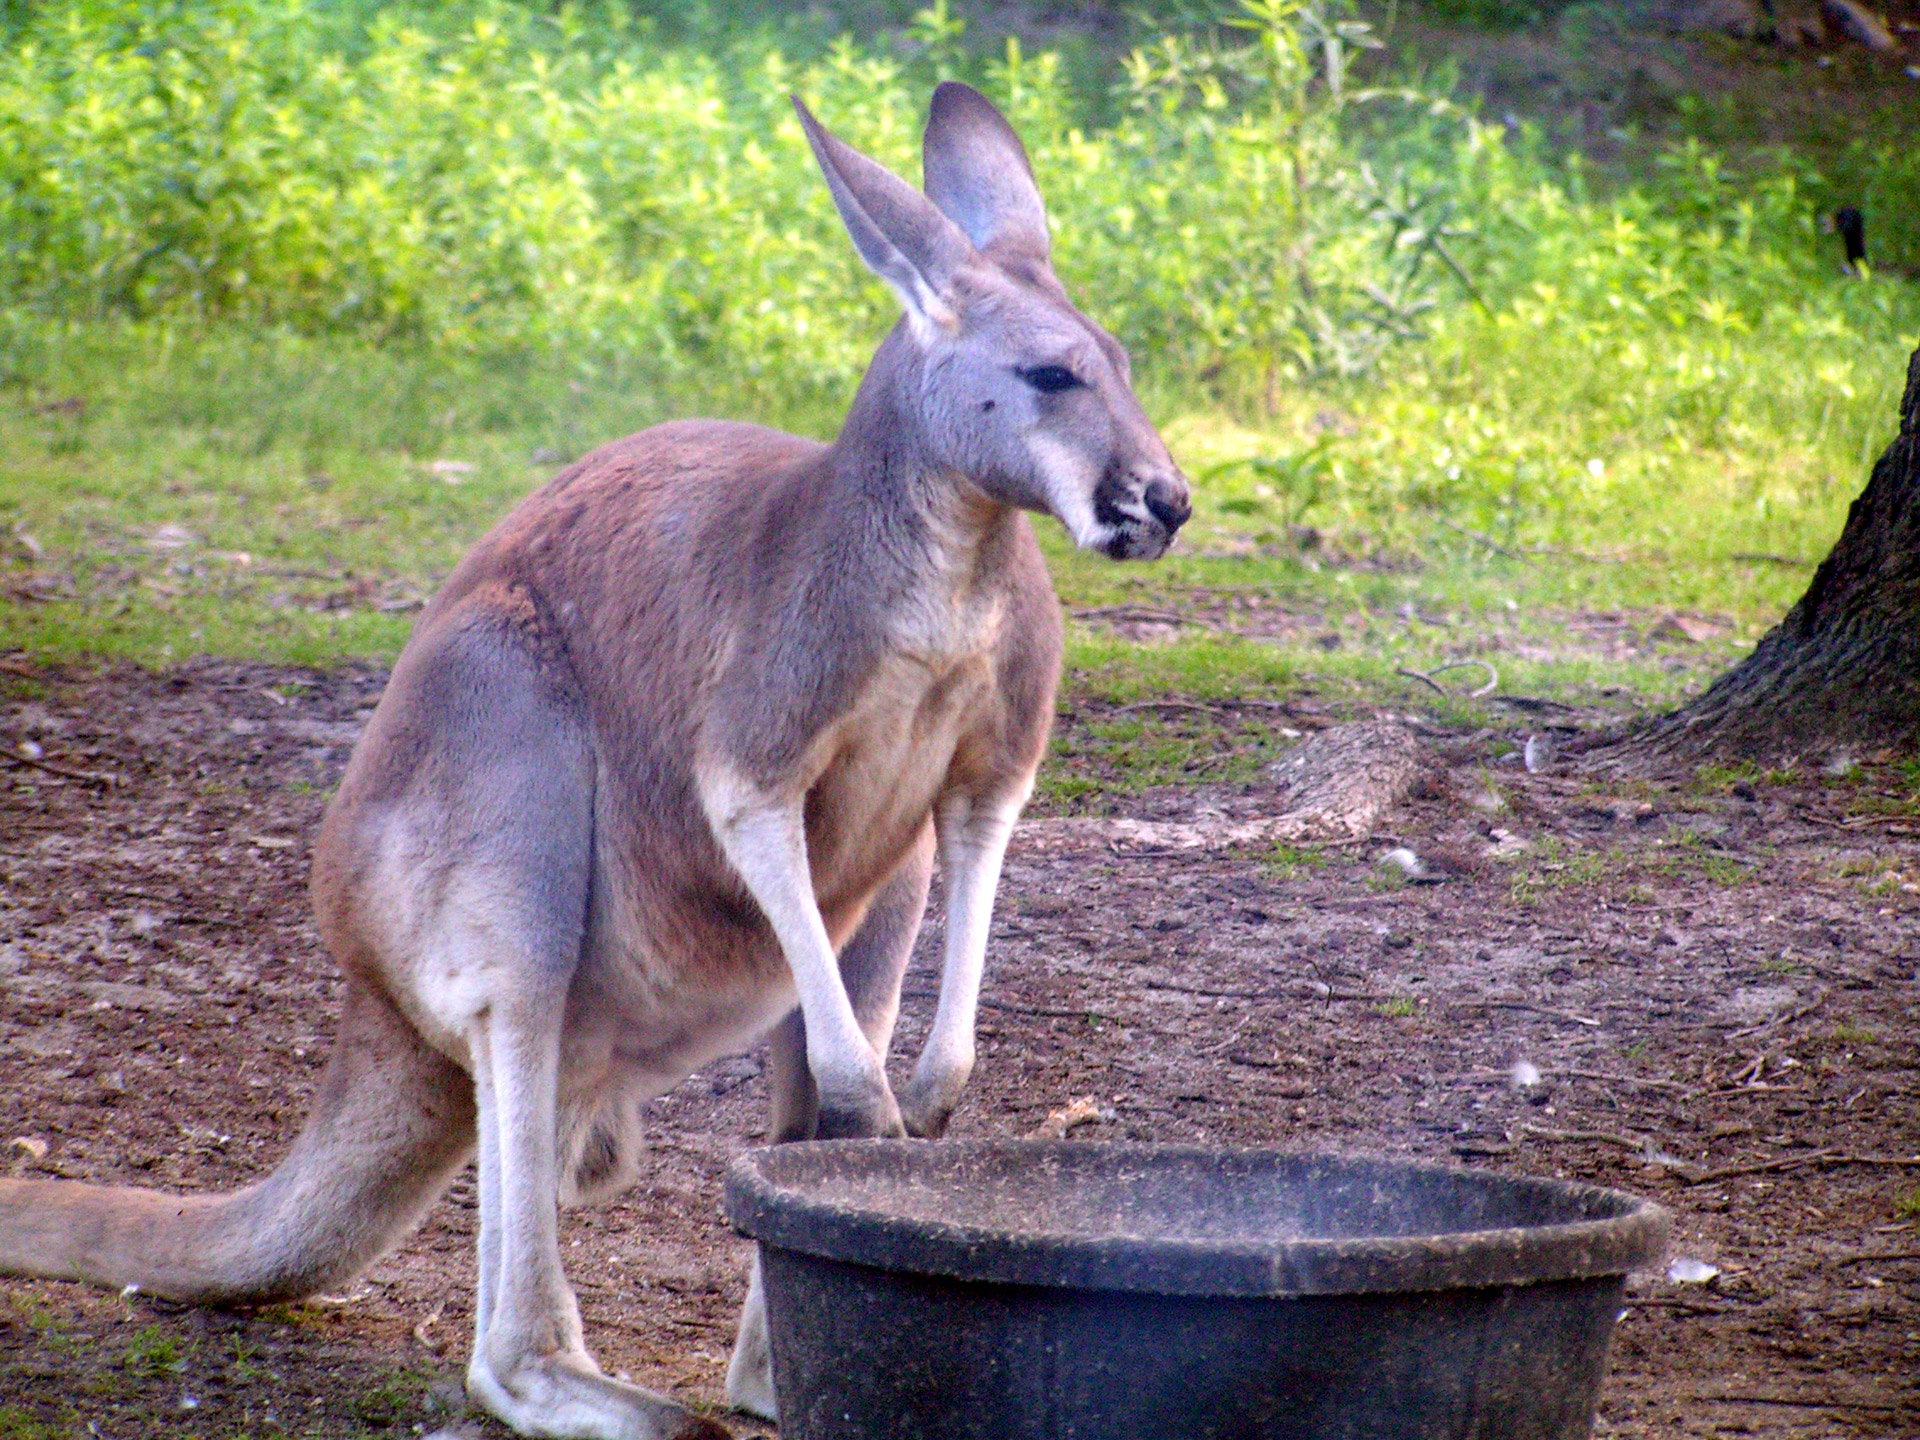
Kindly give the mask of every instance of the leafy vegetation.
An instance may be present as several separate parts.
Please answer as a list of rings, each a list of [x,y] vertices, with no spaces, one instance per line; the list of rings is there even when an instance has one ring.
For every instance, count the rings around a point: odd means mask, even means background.
[[[14,11],[0,69],[0,609],[9,641],[45,654],[172,660],[203,651],[321,662],[395,653],[417,607],[465,546],[520,495],[594,444],[678,413],[726,413],[826,435],[894,309],[845,244],[786,103],[797,90],[847,138],[910,176],[926,87],[945,74],[981,83],[1026,136],[1052,214],[1062,278],[1135,352],[1140,389],[1199,486],[1198,512],[1176,557],[1150,570],[1123,569],[1044,539],[1069,606],[1094,609],[1170,596],[1249,596],[1313,620],[1313,632],[1236,636],[1229,625],[1149,648],[1077,626],[1069,660],[1074,693],[1117,706],[1176,691],[1202,702],[1317,687],[1402,695],[1449,719],[1473,718],[1469,688],[1432,667],[1495,650],[1504,684],[1664,702],[1752,639],[1798,592],[1891,428],[1904,355],[1920,341],[1920,287],[1890,272],[1846,278],[1816,224],[1826,181],[1792,156],[1741,158],[1684,138],[1626,186],[1396,69],[1345,0],[1246,0],[1217,24],[1149,33],[1107,82],[1076,52],[976,49],[944,6],[918,12],[895,45],[832,38],[796,22],[726,26],[709,12],[580,7],[543,14],[488,0],[428,8],[261,0],[64,0]],[[1568,617],[1609,615],[1643,630],[1671,610],[1715,616],[1714,636],[1686,653],[1567,648]],[[1920,188],[1910,157],[1859,160],[1889,206]]]

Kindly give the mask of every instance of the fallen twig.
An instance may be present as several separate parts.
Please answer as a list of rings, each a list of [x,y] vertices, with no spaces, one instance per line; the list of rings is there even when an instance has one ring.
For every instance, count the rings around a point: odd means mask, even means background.
[[[1102,1021],[1115,1024],[1126,1024],[1120,1018],[1083,1007],[1074,1009],[1028,1005],[981,996],[977,1002],[980,1007],[1010,1013],[1049,1018]],[[904,999],[939,999],[937,990],[903,989],[900,997]]]
[[[1599,1028],[1604,1024],[1601,1020],[1537,1005],[1527,1002],[1500,1000],[1480,1000],[1466,1002],[1492,1008],[1517,1009],[1567,1021],[1589,1028]]]
[[[1549,1078],[1560,1076],[1610,1083],[1615,1083],[1659,1090],[1682,1091],[1688,1087],[1678,1082],[1600,1072],[1568,1069],[1553,1069],[1543,1073]]]
[[[1538,557],[1576,561],[1581,563],[1619,565],[1631,563],[1636,557],[1629,555],[1598,555],[1586,552],[1563,550],[1546,547],[1512,547],[1504,545],[1481,533],[1456,524],[1440,516],[1435,516],[1437,523],[1506,557],[1526,561]]]
[[[1737,1089],[1751,1082],[1757,1081],[1769,1057],[1764,1050],[1755,1055],[1749,1063],[1738,1073],[1730,1077],[1726,1088]]]
[[[1839,828],[1848,829],[1857,829],[1880,824],[1911,824],[1920,822],[1920,815],[1906,814],[1869,814],[1871,815],[1850,816],[1839,822]]]
[[[1075,610],[1069,613],[1077,620],[1098,619],[1170,624],[1177,626],[1193,626],[1204,629],[1220,628],[1204,620],[1177,612],[1142,606],[1123,605]]]
[[[1920,1250],[1906,1250],[1875,1253],[1864,1253],[1843,1258],[1835,1262],[1837,1268],[1861,1264],[1885,1261],[1894,1262],[1914,1260],[1920,1260]]]
[[[12,751],[0,750],[0,758],[17,765],[33,768],[64,778],[110,787],[122,782],[118,775],[77,771],[60,766],[47,761],[19,754]]]
[[[1303,978],[1292,982],[1292,990],[1226,990],[1182,986],[1169,982],[1147,981],[1142,984],[1144,989],[1186,994],[1204,998],[1223,998],[1255,1000],[1297,999],[1302,991],[1316,999],[1376,1003],[1383,1002],[1393,997],[1383,994],[1334,990],[1323,982]]]
[[[1214,706],[1201,703],[1170,699],[1162,699],[1130,703],[1116,707],[1110,713],[1118,714],[1145,710],[1172,709],[1190,710],[1226,719],[1226,712]]]
[[[1893,1413],[1901,1408],[1895,1405],[1827,1399],[1817,1400],[1802,1400],[1780,1397],[1749,1395],[1719,1395],[1698,1397],[1710,1403],[1771,1405],[1794,1408],[1817,1409],[1845,1409],[1876,1413]]]
[[[1796,1168],[1814,1162],[1828,1163],[1837,1158],[1833,1151],[1821,1149],[1794,1156],[1778,1157],[1768,1161],[1722,1167],[1697,1173],[1687,1179],[1689,1185],[1705,1184],[1743,1176]]]
[[[1689,1184],[1697,1183],[1698,1167],[1669,1154],[1660,1148],[1651,1137],[1640,1138],[1617,1132],[1597,1130],[1561,1131],[1522,1122],[1518,1130],[1534,1137],[1556,1142],[1598,1142],[1612,1144],[1631,1151],[1638,1155],[1644,1163],[1676,1173]]]
[[[442,1301],[435,1305],[429,1314],[413,1327],[412,1332],[413,1336],[422,1347],[433,1353],[438,1354],[444,1343],[431,1337],[430,1331],[441,1320],[446,1303]]]
[[[1492,664],[1483,660],[1469,659],[1446,663],[1436,667],[1431,672],[1421,672],[1403,668],[1397,669],[1396,673],[1404,677],[1421,681],[1444,697],[1449,695],[1448,691],[1431,677],[1435,675],[1460,668],[1480,667],[1487,672],[1488,680],[1486,684],[1468,693],[1474,698],[1484,698],[1498,688],[1499,678],[1497,670]]]
[[[1528,1123],[1523,1123],[1517,1127],[1521,1132],[1537,1138],[1559,1143],[1583,1143],[1600,1142],[1612,1144],[1639,1154],[1646,1154],[1653,1148],[1651,1140],[1618,1132],[1599,1130],[1560,1130]]]
[[[1581,1070],[1553,1067],[1540,1069],[1541,1082],[1564,1078],[1579,1079],[1667,1091],[1684,1091],[1688,1087],[1678,1082]],[[1470,1072],[1460,1078],[1488,1083],[1512,1083],[1512,1069],[1482,1069]]]
[[[1742,1029],[1729,1032],[1724,1038],[1730,1040],[1741,1038],[1771,1030],[1778,1026],[1788,1024],[1810,1014],[1826,1002],[1833,991],[1827,990],[1806,1004],[1791,1011],[1777,1015],[1757,1024]]]
[[[1451,530],[1484,546],[1493,552],[1509,558],[1524,561],[1530,558],[1529,553],[1523,550],[1509,547],[1480,532],[1458,525],[1440,516],[1435,516],[1436,521],[1444,528]]]

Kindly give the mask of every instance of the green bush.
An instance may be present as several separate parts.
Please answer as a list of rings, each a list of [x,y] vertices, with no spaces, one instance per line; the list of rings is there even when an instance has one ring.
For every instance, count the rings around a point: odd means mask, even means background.
[[[1054,53],[972,53],[947,9],[921,11],[897,52],[699,22],[695,49],[615,5],[540,12],[494,0],[383,8],[361,0],[50,0],[12,11],[0,62],[0,380],[47,401],[86,395],[86,415],[26,409],[54,455],[171,425],[226,453],[294,447],[311,470],[347,451],[422,453],[458,434],[569,454],[668,412],[732,413],[817,430],[830,425],[896,307],[846,244],[786,100],[797,90],[846,138],[911,177],[928,87],[954,73],[986,87],[1026,137],[1054,222],[1060,271],[1083,305],[1132,347],[1152,407],[1213,417],[1180,433],[1185,459],[1206,478],[1193,534],[1276,546],[1305,524],[1386,560],[1444,537],[1470,555],[1544,545],[1674,554],[1813,554],[1886,437],[1905,354],[1920,341],[1920,290],[1891,272],[1846,279],[1815,223],[1836,183],[1783,156],[1730,166],[1711,145],[1679,143],[1640,182],[1600,194],[1581,164],[1420,86],[1352,72],[1371,35],[1342,0],[1240,0],[1219,24],[1163,34],[1127,58],[1114,95],[1090,102]],[[1881,210],[1920,210],[1920,168],[1905,150],[1855,152],[1846,183]]]
[[[614,11],[542,15],[485,4],[445,16],[395,7],[354,26],[310,0],[185,0],[163,10],[131,1],[74,0],[37,7],[0,64],[0,293],[45,314],[168,317],[353,333],[468,351],[646,355],[669,370],[723,363],[745,379],[805,373],[838,388],[863,361],[888,308],[877,287],[859,284],[786,102],[796,89],[853,142],[911,174],[926,81],[932,78],[846,43],[799,67],[766,42],[739,45],[727,61],[664,46]],[[1081,127],[1056,55],[1024,56],[1015,42],[982,76],[1028,138],[1053,210],[1065,267],[1093,307],[1179,373],[1273,384],[1281,374],[1361,371],[1432,302],[1440,232],[1422,225],[1424,197],[1393,196],[1344,131],[1346,58],[1370,37],[1334,0],[1248,0],[1235,44],[1170,39],[1130,64],[1127,117],[1100,131]]]

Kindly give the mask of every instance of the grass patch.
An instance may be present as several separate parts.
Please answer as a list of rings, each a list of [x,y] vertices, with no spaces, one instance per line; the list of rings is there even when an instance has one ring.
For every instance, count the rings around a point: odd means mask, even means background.
[[[1139,710],[1081,707],[1071,690],[1066,700],[1070,708],[1057,727],[1036,785],[1036,798],[1043,808],[1071,811],[1152,788],[1206,783],[1247,784],[1292,743],[1279,725],[1210,712],[1194,702],[1179,701],[1177,709],[1151,703]]]
[[[779,98],[798,84],[856,141],[912,175],[913,124],[936,67],[970,75],[1005,100],[1034,153],[1069,286],[1135,349],[1142,397],[1197,484],[1194,519],[1166,562],[1134,568],[1073,551],[1050,521],[1038,528],[1068,609],[1163,604],[1198,617],[1172,645],[1133,644],[1091,620],[1070,627],[1062,733],[1041,783],[1042,802],[1072,808],[1102,788],[1252,779],[1288,737],[1231,706],[1311,697],[1332,710],[1376,707],[1473,728],[1513,723],[1476,691],[1491,665],[1501,694],[1544,695],[1624,715],[1675,705],[1740,656],[1798,595],[1893,427],[1905,355],[1920,339],[1920,286],[1891,274],[1844,280],[1822,259],[1805,176],[1787,160],[1742,169],[1682,135],[1602,195],[1581,165],[1448,107],[1327,114],[1311,85],[1286,92],[1316,150],[1317,199],[1368,236],[1383,212],[1371,176],[1454,236],[1477,301],[1451,280],[1406,276],[1413,343],[1327,346],[1271,329],[1305,322],[1298,279],[1261,266],[1278,210],[1246,178],[1281,143],[1249,109],[1257,146],[1223,142],[1222,113],[1262,90],[1252,51],[1219,60],[1228,88],[1211,110],[1166,50],[1119,93],[1077,91],[1075,60],[970,51],[927,29],[911,63],[773,24],[618,26],[604,14],[475,22],[476,11],[291,10],[187,5],[166,51],[76,2],[35,9],[27,28],[70,18],[99,64],[58,71],[20,46],[0,66],[0,90],[13,96],[15,209],[48,243],[15,247],[0,282],[0,627],[8,644],[49,660],[125,659],[160,667],[200,654],[316,665],[395,656],[418,608],[477,537],[566,460],[655,421],[704,412],[829,436],[894,308],[854,262]],[[233,102],[190,137],[143,105],[103,111],[151,127],[142,150],[67,125],[87,93],[124,97],[218,40]],[[186,140],[235,161],[230,189],[187,214],[175,170]],[[1358,242],[1323,245],[1322,295],[1378,274]],[[274,95],[305,138],[268,154],[252,145]],[[152,213],[78,192],[41,195],[52,174],[153,199]],[[1704,796],[1772,780],[1730,770],[1698,777]],[[1227,712],[1111,713],[1168,696]],[[396,167],[345,187],[361,153],[392,153]],[[632,120],[618,145],[600,144],[609,114]],[[177,220],[160,250],[139,226]],[[199,94],[192,66],[159,78]]]
[[[0,1440],[65,1440],[73,1433],[70,1426],[46,1420],[22,1408],[11,1405],[0,1406]]]
[[[1715,796],[1738,794],[1750,795],[1760,787],[1782,787],[1797,784],[1800,778],[1797,772],[1791,769],[1761,767],[1750,762],[1741,762],[1731,765],[1704,765],[1696,770],[1692,786],[1696,794]]]
[[[139,1379],[154,1380],[184,1373],[189,1365],[188,1347],[178,1336],[170,1334],[163,1327],[148,1327],[136,1332],[121,1355],[121,1366],[129,1375]]]
[[[355,1396],[348,1408],[351,1418],[362,1424],[378,1428],[392,1428],[416,1420],[428,1409],[432,1378],[415,1372],[390,1372],[377,1383]]]
[[[1622,867],[1618,856],[1605,852],[1574,849],[1557,837],[1549,835],[1538,840],[1531,852],[1518,858],[1516,869],[1508,879],[1509,902],[1520,908],[1530,908],[1538,904],[1546,894],[1601,884],[1618,874]]]
[[[1276,842],[1261,862],[1262,873],[1276,880],[1283,881],[1294,880],[1324,868],[1330,863],[1330,858],[1322,847],[1314,845],[1297,846]]]

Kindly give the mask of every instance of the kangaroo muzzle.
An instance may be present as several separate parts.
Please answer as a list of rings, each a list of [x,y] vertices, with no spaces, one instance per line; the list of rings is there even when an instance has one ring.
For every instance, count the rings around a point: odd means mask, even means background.
[[[1104,476],[1094,496],[1094,516],[1107,530],[1107,538],[1099,547],[1112,559],[1157,559],[1166,552],[1179,528],[1191,517],[1189,485],[1177,471],[1146,478],[1116,470]]]

